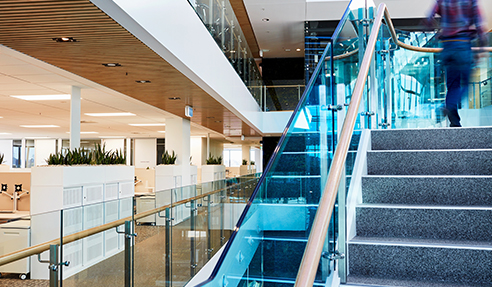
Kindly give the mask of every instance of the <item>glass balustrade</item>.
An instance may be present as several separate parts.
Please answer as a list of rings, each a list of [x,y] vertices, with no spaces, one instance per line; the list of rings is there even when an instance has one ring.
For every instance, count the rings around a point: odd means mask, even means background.
[[[228,240],[235,228],[235,224],[241,214],[259,179],[260,174],[252,174],[244,176],[159,191],[141,196],[111,199],[107,198],[101,202],[84,193],[83,205],[66,205],[65,209],[41,213],[34,212],[31,216],[0,225],[0,231],[10,236],[2,239],[2,248],[6,253],[15,252],[26,247],[47,242],[54,248],[43,252],[38,256],[34,256],[1,266],[1,272],[23,277],[30,276],[33,283],[47,284],[50,277],[50,270],[55,270],[60,286],[183,286],[206,265]],[[94,231],[100,227],[102,231]],[[13,278],[9,275],[2,277]],[[79,191],[83,188],[74,188]],[[100,188],[96,186],[88,188]]]
[[[255,57],[252,52],[246,38],[236,17],[229,1],[213,0],[188,0],[212,36],[231,64],[250,91],[253,97],[260,104],[262,91],[261,90],[262,80],[260,71],[255,61]]]

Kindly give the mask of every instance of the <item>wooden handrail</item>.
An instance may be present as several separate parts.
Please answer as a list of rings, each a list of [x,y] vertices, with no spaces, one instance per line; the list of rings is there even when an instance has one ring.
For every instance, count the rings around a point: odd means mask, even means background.
[[[140,219],[153,214],[163,211],[168,208],[174,207],[183,204],[209,196],[231,188],[231,186],[229,186],[190,198],[181,200],[173,203],[156,208],[143,212],[124,218],[92,228],[69,235],[63,237],[63,244],[67,244],[81,239],[119,226],[125,223],[125,221]],[[0,256],[0,266],[25,258],[31,256],[39,254],[49,249],[51,245],[60,245],[60,238],[58,238],[53,240],[42,243]],[[244,184],[252,180],[247,180]]]
[[[369,70],[381,24],[382,24],[383,16],[390,31],[393,41],[403,48],[419,52],[430,52],[435,53],[443,50],[440,48],[424,48],[412,46],[404,43],[398,40],[390,15],[385,4],[381,3],[378,8],[378,13],[374,21],[370,36],[362,62],[351,99],[343,125],[338,144],[335,151],[328,177],[313,224],[297,276],[296,280],[295,287],[309,287],[313,286],[319,262],[327,233],[328,228],[335,203],[341,178],[342,175],[358,112]],[[483,51],[492,52],[492,47],[472,48],[476,51]]]

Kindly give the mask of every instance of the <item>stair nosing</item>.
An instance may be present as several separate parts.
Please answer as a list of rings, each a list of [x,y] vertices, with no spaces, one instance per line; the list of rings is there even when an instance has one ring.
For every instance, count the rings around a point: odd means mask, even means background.
[[[455,210],[477,210],[492,211],[492,206],[476,206],[472,205],[468,206],[464,206],[442,205],[420,205],[398,204],[390,204],[368,203],[357,203],[356,208],[375,208],[398,209],[432,209]]]
[[[367,178],[492,178],[492,175],[376,175],[370,174],[372,175],[363,175],[362,178],[366,177]]]
[[[492,151],[492,148],[488,148],[484,149],[421,149],[393,150],[369,150],[366,152],[371,153],[378,153],[387,152],[391,153],[402,152],[447,152],[451,151],[460,152],[479,151]]]
[[[456,249],[479,250],[488,251],[492,251],[492,245],[480,245],[466,244],[466,241],[455,241],[455,243],[433,242],[429,238],[428,240],[422,239],[417,239],[421,242],[414,241],[410,241],[413,240],[409,238],[407,242],[386,240],[367,240],[351,239],[353,240],[348,240],[347,244],[367,245],[390,246],[411,247],[422,248],[435,248]]]

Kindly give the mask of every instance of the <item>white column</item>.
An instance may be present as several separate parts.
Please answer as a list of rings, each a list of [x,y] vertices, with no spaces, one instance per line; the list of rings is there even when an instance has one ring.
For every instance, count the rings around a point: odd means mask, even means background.
[[[188,119],[178,118],[174,118],[170,119],[166,119],[166,125],[165,148],[171,155],[173,150],[177,154],[177,159],[176,164],[181,165],[189,165],[191,140],[190,137],[191,132],[190,129],[190,122]]]
[[[126,138],[126,165],[131,165],[131,138]]]
[[[20,167],[22,168],[26,168],[26,140],[24,137],[21,141],[21,163]]]
[[[243,159],[247,160],[248,164],[250,164],[250,146],[248,145],[243,144],[242,147],[242,161]]]
[[[206,153],[205,157],[207,160],[210,155],[210,135],[211,134],[207,133],[207,138]]]
[[[70,113],[70,150],[80,147],[80,131],[81,109],[81,88],[74,86],[72,86],[71,96]]]
[[[62,148],[63,141],[60,137],[57,141],[58,142],[57,147],[57,152],[61,153],[63,146]]]

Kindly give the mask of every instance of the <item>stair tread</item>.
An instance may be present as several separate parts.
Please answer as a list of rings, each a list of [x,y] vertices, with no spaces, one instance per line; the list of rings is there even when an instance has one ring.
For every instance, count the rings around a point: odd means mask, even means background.
[[[407,246],[430,247],[448,248],[467,249],[471,249],[492,250],[492,242],[488,241],[474,241],[431,239],[406,238],[384,237],[368,237],[356,236],[347,242],[350,244],[361,244],[384,245],[394,245]]]
[[[436,281],[429,281],[407,280],[402,280],[381,278],[377,278],[365,276],[355,275],[349,275],[347,278],[347,285],[342,285],[340,286],[355,287],[408,287],[468,287],[481,287],[490,286],[490,283],[459,283]]]

